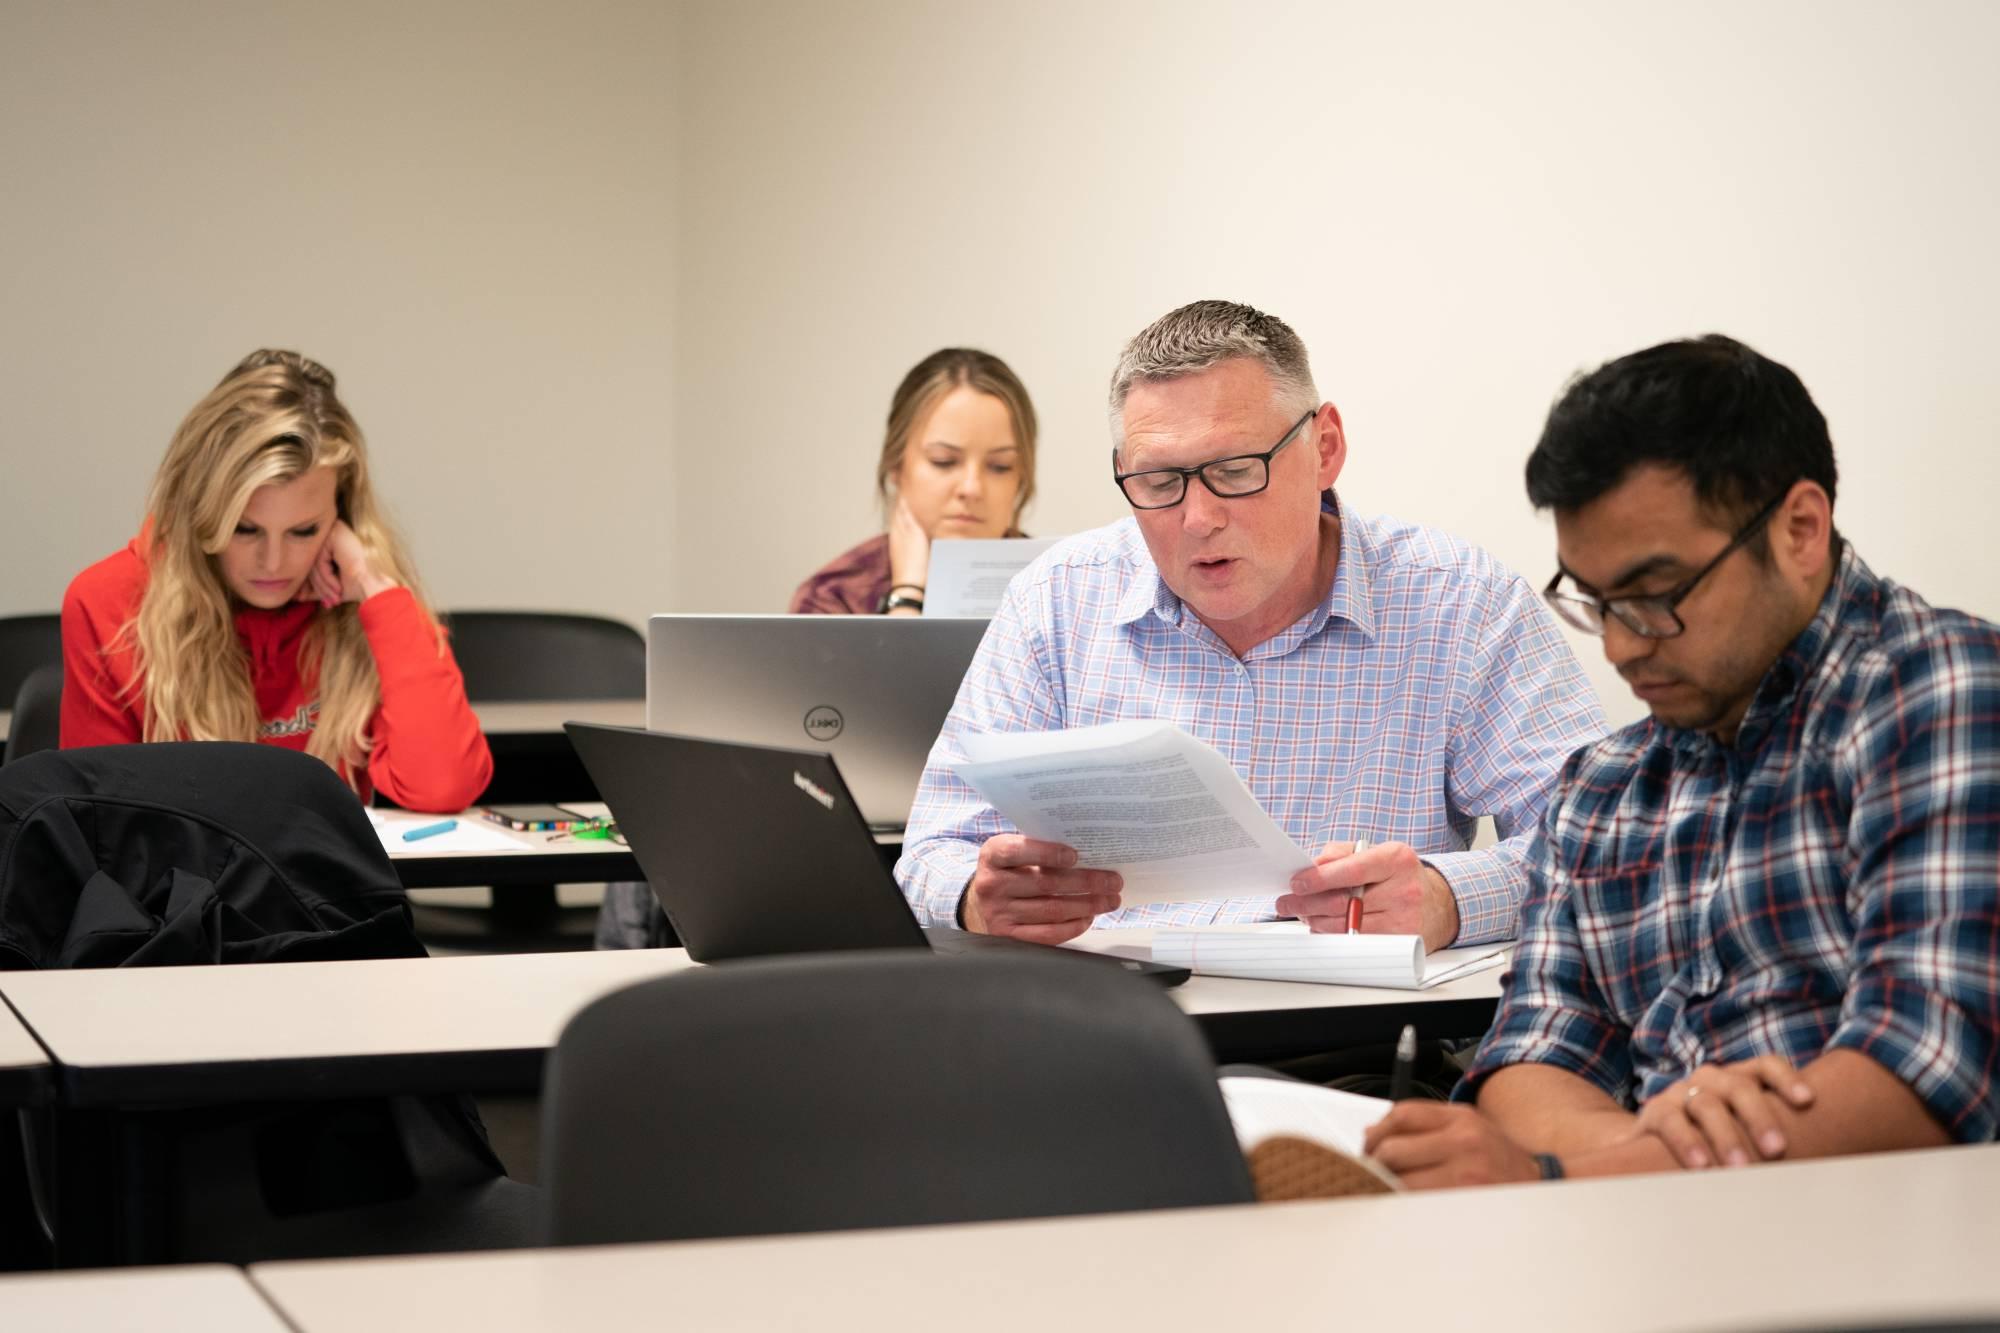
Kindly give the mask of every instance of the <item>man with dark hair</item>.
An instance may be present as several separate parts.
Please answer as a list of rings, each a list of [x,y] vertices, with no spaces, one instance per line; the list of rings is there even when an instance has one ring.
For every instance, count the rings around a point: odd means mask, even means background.
[[[2000,628],[1966,614],[1938,609],[1871,570],[1833,528],[1834,459],[1824,420],[1795,374],[1738,342],[1715,336],[1654,347],[1612,362],[1575,382],[1556,405],[1526,471],[1531,501],[1555,512],[1559,569],[1544,595],[1570,624],[1603,637],[1606,655],[1652,712],[1567,762],[1530,861],[1520,943],[1499,1012],[1457,1095],[1470,1106],[1401,1104],[1369,1133],[1369,1151],[1416,1186],[1707,1167],[1991,1139],[2000,1121]]]

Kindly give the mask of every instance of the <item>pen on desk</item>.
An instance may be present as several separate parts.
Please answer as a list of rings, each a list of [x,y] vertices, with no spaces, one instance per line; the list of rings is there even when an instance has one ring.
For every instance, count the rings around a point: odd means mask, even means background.
[[[1392,1102],[1409,1099],[1412,1091],[1417,1042],[1415,1026],[1407,1023],[1401,1031],[1396,1046],[1390,1079],[1389,1098]]]
[[[402,839],[407,842],[415,841],[448,832],[455,828],[458,822],[455,818],[442,821],[410,829],[402,833]]]
[[[1358,889],[1350,897],[1347,904],[1347,934],[1360,933],[1362,928],[1363,910],[1362,894]],[[1366,851],[1370,844],[1367,837],[1358,837],[1354,842],[1351,856],[1357,856]]]

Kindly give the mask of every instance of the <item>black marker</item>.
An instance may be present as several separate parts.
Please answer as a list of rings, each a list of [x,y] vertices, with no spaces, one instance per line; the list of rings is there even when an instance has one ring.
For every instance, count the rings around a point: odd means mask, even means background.
[[[1389,1098],[1393,1101],[1405,1100],[1411,1097],[1417,1044],[1417,1035],[1413,1024],[1405,1024],[1397,1041],[1390,1082]]]

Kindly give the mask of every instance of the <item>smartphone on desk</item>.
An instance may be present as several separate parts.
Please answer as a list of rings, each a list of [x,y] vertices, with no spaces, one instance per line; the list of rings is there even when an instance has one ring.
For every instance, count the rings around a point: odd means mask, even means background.
[[[577,826],[596,822],[593,817],[554,804],[495,804],[482,807],[483,818],[517,831],[565,831]]]

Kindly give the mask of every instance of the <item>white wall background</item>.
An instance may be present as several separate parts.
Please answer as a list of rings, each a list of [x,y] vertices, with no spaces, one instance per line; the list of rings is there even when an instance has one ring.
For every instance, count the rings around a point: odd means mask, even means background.
[[[633,618],[664,609],[780,609],[795,582],[876,523],[870,479],[890,390],[912,361],[947,342],[986,346],[1022,372],[1045,421],[1036,533],[1063,532],[1115,518],[1101,401],[1119,345],[1158,313],[1198,296],[1248,300],[1292,321],[1350,429],[1349,500],[1479,540],[1539,584],[1551,566],[1553,533],[1522,499],[1520,470],[1549,402],[1574,371],[1666,337],[1721,329],[1797,368],[1832,421],[1843,470],[1838,519],[1875,567],[1946,603],[2000,618],[2000,576],[1989,553],[2000,415],[1987,367],[2000,300],[1998,6],[1985,3],[1488,4],[895,2],[477,5],[459,0],[310,8],[65,8],[12,2],[0,41],[0,445],[9,463],[0,520],[0,611],[53,606],[67,575],[129,534],[151,468],[180,414],[244,348],[289,341],[333,364],[375,446],[383,481],[441,604],[577,604]],[[1638,711],[1582,645],[1615,717]]]
[[[64,4],[7,0],[0,7],[0,538],[0,613],[54,609],[71,574],[133,535],[153,471],[182,415],[246,352],[260,345],[293,346],[327,363],[369,440],[377,481],[440,605],[570,605],[633,617],[665,599],[674,575],[660,504],[672,486],[677,11],[610,0],[290,3]]]

